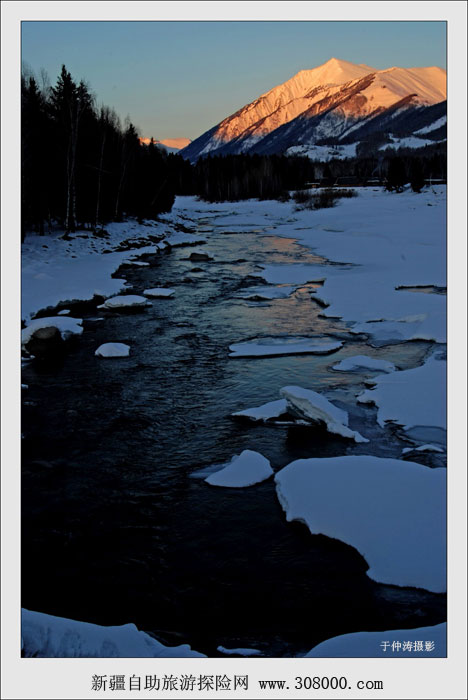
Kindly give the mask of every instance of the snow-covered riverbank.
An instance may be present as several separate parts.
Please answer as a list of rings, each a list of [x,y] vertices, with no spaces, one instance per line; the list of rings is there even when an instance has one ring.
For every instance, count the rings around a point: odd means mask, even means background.
[[[445,339],[445,187],[417,194],[406,192],[398,195],[370,189],[359,190],[358,198],[341,200],[335,208],[315,211],[297,211],[292,203],[252,202],[209,204],[180,196],[172,212],[159,222],[114,224],[108,227],[109,238],[97,239],[80,232],[65,240],[59,236],[28,236],[23,247],[23,318],[32,330],[31,318],[40,310],[68,302],[129,293],[142,294],[159,289],[160,279],[133,291],[124,278],[111,277],[126,260],[130,269],[148,269],[138,256],[160,254],[167,245],[190,244],[203,239],[220,241],[229,234],[247,233],[295,239],[317,256],[302,263],[287,251],[281,259],[259,265],[246,265],[241,289],[232,294],[240,310],[260,301],[247,295],[254,275],[258,275],[263,302],[270,305],[293,304],[295,294],[306,294],[312,308],[325,318],[340,317],[352,332],[333,337],[306,337],[316,328],[297,328],[298,338],[303,343],[327,343],[334,352],[348,349],[358,337],[372,355],[378,347],[378,360],[357,354],[358,363],[331,361],[325,371],[346,384],[347,378],[360,388],[359,401],[378,405],[374,425],[391,434],[389,427],[399,425],[409,443],[436,442],[436,458],[442,461],[445,448],[445,360],[440,345]],[[418,501],[418,510],[413,513],[410,505],[423,483],[431,491],[431,511],[442,515],[446,497],[436,483],[445,481],[441,471],[395,459],[381,459],[370,437],[369,456],[360,446],[356,457],[335,457],[347,461],[343,468],[351,480],[338,514],[328,506],[321,518],[296,508],[297,499],[316,493],[328,486],[327,504],[338,495],[326,474],[326,460],[314,454],[314,471],[301,471],[285,460],[275,466],[278,495],[288,518],[306,521],[311,532],[339,538],[339,523],[362,521],[362,513],[366,512],[367,531],[391,539],[392,527],[378,529],[378,492],[392,492],[397,502],[400,491],[405,491],[405,518],[401,532],[419,522],[418,536],[425,545],[424,565],[408,573],[405,561],[414,564],[413,551],[381,563],[378,540],[371,547],[356,534],[348,542],[364,555],[372,553],[370,577],[399,586],[415,585],[430,591],[444,590],[444,517],[439,518],[437,553],[430,545],[431,531],[420,524],[433,521],[424,502]],[[224,347],[226,362],[234,364],[269,362],[265,357],[292,355],[291,337],[272,337],[272,328],[258,326],[259,338],[240,337]],[[316,386],[316,375],[305,373],[286,388],[326,404],[328,413],[346,416],[369,410],[357,404],[358,394],[340,396]],[[392,344],[420,339],[438,343],[437,352],[428,351],[425,364],[416,369],[402,369],[391,353]],[[287,402],[283,399],[246,411],[251,402],[240,406],[236,416],[270,417],[281,416]],[[200,249],[192,261],[205,266],[204,271],[179,262],[193,277],[200,272],[208,278],[221,269],[214,260]],[[150,303],[173,305],[193,279],[181,276],[164,282],[174,298]],[[254,398],[259,404],[273,398],[258,384]],[[130,358],[108,362],[128,362],[138,350],[138,334],[132,337]],[[57,325],[78,323],[73,318],[58,317]],[[398,517],[398,503],[394,501],[388,517]],[[238,359],[228,359],[229,349],[238,349]],[[413,452],[410,458],[417,462],[424,454]],[[53,311],[48,310],[47,326],[52,324]],[[301,344],[297,349],[306,358],[309,354]],[[257,449],[253,432],[249,449]],[[340,418],[341,435],[348,424]],[[371,489],[372,473],[380,473]],[[35,654],[40,632],[34,633]],[[314,409],[311,419],[324,417]],[[363,391],[372,381],[374,389]],[[271,442],[279,438],[272,431]],[[49,647],[43,654],[54,655]],[[282,239],[275,238],[278,250]],[[276,397],[284,384],[279,382]],[[370,488],[361,488],[363,479]],[[85,627],[76,633],[87,634]]]

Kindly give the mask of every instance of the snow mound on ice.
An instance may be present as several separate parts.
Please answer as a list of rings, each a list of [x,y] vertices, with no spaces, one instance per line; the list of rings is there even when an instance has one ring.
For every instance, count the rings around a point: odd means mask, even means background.
[[[348,416],[347,412],[336,407],[322,395],[314,391],[295,386],[285,386],[280,391],[280,395],[287,401],[287,408],[290,413],[308,421],[324,423],[329,432],[340,435],[343,437],[353,439],[357,442],[369,442],[369,440],[360,435],[357,431],[353,431],[348,428]]]
[[[431,657],[435,658],[446,657],[446,622],[438,625],[418,628],[372,632],[360,632],[347,634],[334,637],[319,644],[306,654],[303,658],[367,658],[392,656],[417,658],[424,657]],[[392,652],[391,645],[393,641],[407,644],[405,649],[401,648],[396,652]],[[422,651],[415,650],[414,642],[422,643]],[[385,642],[389,642],[390,646],[384,648]],[[431,642],[435,643],[433,648]]]
[[[302,354],[327,354],[335,351],[342,347],[343,343],[340,341],[331,341],[325,338],[288,337],[290,338],[267,337],[230,345],[229,347],[230,352],[229,357],[263,357],[283,355]]]
[[[156,298],[163,298],[172,296],[175,291],[174,289],[157,287],[149,289],[142,291],[145,296]]]
[[[36,319],[30,322],[25,329],[22,330],[21,339],[22,345],[26,345],[37,330],[51,327],[56,328],[60,333],[64,340],[73,335],[79,335],[83,333],[82,323],[83,323],[82,319],[78,319],[61,316],[57,317],[48,317]]]
[[[359,403],[374,403],[378,408],[377,422],[383,427],[386,421],[393,421],[403,426],[406,431],[417,426],[428,426],[446,429],[446,372],[447,366],[445,361],[431,357],[424,365],[410,370],[399,371],[388,375],[378,377],[374,380],[375,388],[364,391],[357,399]]]
[[[107,358],[120,357],[125,357],[129,356],[130,346],[122,343],[105,343],[100,346],[95,352],[96,356]]]
[[[357,549],[369,564],[368,576],[377,582],[402,586],[413,586],[441,593],[446,590],[446,533],[445,493],[446,487],[446,470],[441,468],[431,469],[414,462],[371,456],[342,456],[330,458],[313,458],[294,461],[276,474],[277,495],[289,521],[298,520],[306,523],[312,534],[322,534],[342,541]]]
[[[395,365],[389,361],[381,360],[364,355],[358,355],[346,358],[332,367],[333,370],[344,371],[352,371],[358,369],[369,369],[375,371],[382,371],[387,373],[395,371]]]
[[[287,411],[287,403],[285,399],[278,400],[266,403],[260,406],[233,413],[232,416],[248,418],[253,421],[266,421],[272,418],[278,417]]]
[[[23,651],[26,657],[55,658],[97,657],[128,658],[167,657],[203,657],[204,655],[193,650],[186,644],[174,647],[167,647],[137,628],[134,624],[126,624],[119,626],[103,626],[54,616],[22,609],[22,627]]]
[[[257,452],[249,450],[244,450],[240,455],[236,456],[221,470],[216,472],[205,479],[207,483],[216,486],[240,488],[256,484],[269,478],[273,473],[269,461],[264,456]]]
[[[143,307],[149,305],[149,303],[146,298],[141,296],[135,295],[126,295],[122,296],[116,296],[108,299],[101,305],[96,308],[108,309],[129,308],[136,307],[134,308]]]

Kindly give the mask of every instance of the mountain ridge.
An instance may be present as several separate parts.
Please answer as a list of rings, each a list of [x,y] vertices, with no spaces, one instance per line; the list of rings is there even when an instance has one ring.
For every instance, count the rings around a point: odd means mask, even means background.
[[[217,124],[180,151],[181,155],[192,161],[209,154],[283,152],[287,148],[303,143],[306,135],[311,145],[328,138],[332,140],[345,136],[349,129],[357,128],[364,122],[400,104],[402,109],[408,109],[436,104],[446,99],[446,72],[437,66],[409,68],[392,67],[379,70],[364,64],[354,64],[334,57],[313,69],[301,70],[288,80],[266,92]],[[290,134],[285,141],[285,133]]]

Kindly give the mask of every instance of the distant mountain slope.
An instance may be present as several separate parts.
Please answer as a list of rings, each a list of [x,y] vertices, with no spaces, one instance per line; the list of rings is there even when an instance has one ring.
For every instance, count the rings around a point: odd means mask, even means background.
[[[446,100],[446,72],[436,67],[406,69],[395,67],[383,70],[377,70],[363,64],[358,65],[333,58],[315,69],[301,71],[283,84],[274,88],[221,122],[180,151],[183,156],[193,161],[206,154],[265,153],[282,153],[293,146],[343,142],[350,143],[358,141],[367,133],[374,133],[380,128],[387,128],[390,121],[405,112],[419,110],[441,103]],[[415,124],[419,129],[429,124],[423,121],[418,126],[416,118]]]
[[[170,153],[178,153],[182,149],[190,144],[191,140],[189,138],[182,137],[178,138],[173,138],[158,140],[154,140],[155,145],[165,150]],[[148,137],[139,138],[141,143],[147,145],[150,143],[151,139]]]

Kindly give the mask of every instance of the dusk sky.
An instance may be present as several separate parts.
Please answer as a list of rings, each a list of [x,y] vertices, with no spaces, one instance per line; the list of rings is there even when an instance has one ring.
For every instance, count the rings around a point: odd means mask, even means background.
[[[263,93],[288,79],[300,70],[313,68],[333,57],[382,69],[397,65],[402,67],[435,66],[446,68],[445,22],[101,22],[29,22],[22,23],[22,58],[37,74],[44,67],[53,85],[63,63],[76,80],[85,79],[99,102],[115,108],[121,119],[129,115],[143,136],[153,136],[157,139],[184,137],[193,139]]]

